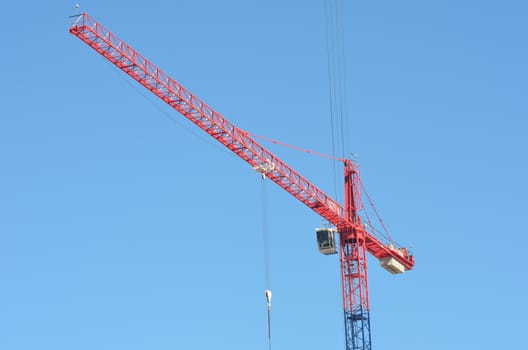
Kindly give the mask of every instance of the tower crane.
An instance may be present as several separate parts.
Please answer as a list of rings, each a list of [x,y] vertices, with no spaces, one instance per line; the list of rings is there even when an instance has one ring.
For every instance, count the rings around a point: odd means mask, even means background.
[[[407,249],[385,242],[374,234],[373,230],[364,222],[359,214],[362,209],[360,173],[358,164],[350,159],[341,159],[344,166],[344,205],[341,205],[257,142],[249,133],[238,128],[201,100],[86,13],[75,15],[69,31],[101,55],[238,156],[245,161],[254,169],[286,191],[329,222],[333,227],[316,229],[316,237],[319,251],[326,255],[339,253],[341,269],[342,288],[346,350],[371,350],[370,319],[366,253],[370,253],[380,261],[382,267],[395,275],[413,269],[414,257]]]

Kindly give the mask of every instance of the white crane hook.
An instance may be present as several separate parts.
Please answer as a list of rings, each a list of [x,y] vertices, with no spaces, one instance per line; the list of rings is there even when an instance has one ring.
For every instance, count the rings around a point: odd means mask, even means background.
[[[269,305],[271,305],[272,293],[270,289],[266,289],[265,292],[267,303]]]

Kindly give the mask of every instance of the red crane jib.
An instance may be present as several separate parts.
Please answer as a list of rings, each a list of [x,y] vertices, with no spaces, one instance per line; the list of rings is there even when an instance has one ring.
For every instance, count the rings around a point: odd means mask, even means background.
[[[77,17],[69,31],[150,91],[252,166],[256,169],[263,169],[264,175],[339,229],[339,231],[346,230],[356,230],[366,232],[365,241],[368,252],[378,258],[393,257],[402,264],[408,270],[413,268],[414,259],[405,248],[396,248],[384,243],[366,231],[362,225],[354,223],[345,217],[345,211],[342,206],[258,143],[246,132],[238,128],[202,101],[124,42],[87,14],[83,13]]]

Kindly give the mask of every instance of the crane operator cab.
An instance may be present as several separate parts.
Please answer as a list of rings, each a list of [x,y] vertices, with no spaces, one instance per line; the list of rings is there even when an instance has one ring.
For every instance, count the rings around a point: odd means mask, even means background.
[[[335,241],[335,236],[336,230],[332,228],[317,228],[316,231],[316,236],[318,248],[320,252],[325,255],[329,255],[337,253]]]

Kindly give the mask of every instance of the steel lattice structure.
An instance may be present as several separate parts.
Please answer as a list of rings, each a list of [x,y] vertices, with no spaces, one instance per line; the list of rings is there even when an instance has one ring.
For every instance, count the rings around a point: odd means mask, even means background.
[[[340,253],[346,345],[346,350],[371,349],[370,320],[368,293],[366,251],[386,263],[385,267],[395,266],[392,272],[397,273],[412,269],[415,258],[404,248],[395,247],[391,242],[384,242],[367,230],[358,213],[362,208],[359,166],[349,160],[343,160],[345,172],[345,206],[342,206],[257,142],[246,132],[238,128],[120,39],[87,14],[83,13],[77,16],[69,31],[181,114],[279,186],[310,208],[337,228],[340,236]]]

